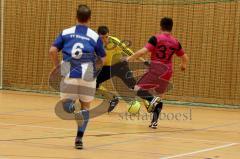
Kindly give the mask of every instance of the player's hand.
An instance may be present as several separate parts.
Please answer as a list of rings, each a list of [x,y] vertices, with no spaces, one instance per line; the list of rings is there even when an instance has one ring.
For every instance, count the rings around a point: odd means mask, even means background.
[[[56,65],[58,66],[54,66],[51,71],[50,74],[55,74],[59,72],[60,70],[60,65]]]
[[[51,71],[49,75],[49,79],[54,81],[55,80],[59,77],[61,76],[61,66],[59,65],[55,66],[54,66]]]
[[[125,56],[120,59],[122,63],[123,62],[128,62],[128,57]]]
[[[187,66],[186,64],[181,64],[180,67],[181,71],[185,71]]]
[[[97,57],[96,62],[95,66],[96,64],[96,68],[97,70],[102,68],[103,66],[103,62],[101,58]]]
[[[61,65],[56,65],[58,66],[53,67],[49,75],[48,83],[51,88],[57,91],[60,91],[61,73]]]

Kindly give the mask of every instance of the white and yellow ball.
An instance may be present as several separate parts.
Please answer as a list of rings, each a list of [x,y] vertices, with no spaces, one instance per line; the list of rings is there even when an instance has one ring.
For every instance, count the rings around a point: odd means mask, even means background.
[[[138,114],[140,110],[141,106],[141,103],[138,101],[133,101],[129,103],[128,108],[128,112],[131,114]]]

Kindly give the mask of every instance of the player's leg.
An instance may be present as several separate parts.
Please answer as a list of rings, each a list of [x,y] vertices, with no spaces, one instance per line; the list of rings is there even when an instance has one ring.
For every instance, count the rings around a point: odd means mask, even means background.
[[[155,97],[148,91],[151,90],[153,88],[157,87],[157,84],[159,84],[155,82],[159,79],[156,78],[159,76],[156,76],[150,72],[146,72],[148,73],[145,73],[137,83],[137,84],[134,89],[137,91],[137,95],[141,98],[145,100],[144,102],[148,112],[150,113],[154,111],[155,107],[161,102],[161,98],[157,96]]]
[[[170,70],[169,72],[168,72],[160,77],[158,81],[159,83],[158,87],[155,88],[155,92],[160,95],[158,96],[161,97],[162,100],[164,94],[167,90],[169,86],[169,80],[171,79],[172,73]],[[157,128],[159,116],[163,107],[163,102],[161,101],[160,100],[159,104],[157,104],[152,113],[152,120],[150,125],[148,126],[155,129]]]
[[[127,62],[123,61],[124,62],[119,62],[115,64],[112,67],[112,71],[111,69],[112,76],[116,76],[120,78],[123,82],[130,90],[134,90],[134,86],[136,85],[136,81],[132,73],[132,72],[129,67]],[[134,108],[134,102],[137,106],[139,104],[138,100],[134,100],[136,101],[132,101],[131,104]],[[117,90],[118,90],[117,86],[116,89]],[[116,107],[112,107],[113,109]]]
[[[111,78],[111,74],[110,73],[111,67],[109,66],[103,66],[100,72],[97,76],[97,81],[96,88],[98,89],[102,83],[110,79]]]
[[[118,97],[114,96],[113,98],[112,94],[107,93],[107,91],[103,88],[100,87],[101,83],[102,83],[108,80],[112,77],[113,77],[113,74],[111,72],[112,69],[111,66],[103,66],[102,70],[101,71],[97,77],[97,86],[96,84],[97,89],[97,93],[102,95],[103,96],[105,97],[103,98],[110,99],[109,102],[110,105],[109,106],[108,112],[111,112],[119,102],[119,101]]]
[[[158,103],[155,107],[152,113],[152,118],[151,122],[149,126],[150,127],[154,129],[156,129],[158,124],[158,120],[162,109],[163,105],[162,101],[160,99],[160,103],[159,101]],[[162,99],[162,96],[159,98]]]
[[[78,79],[69,78],[65,78],[63,82],[61,82],[60,88],[60,92],[61,100],[59,105],[58,103],[58,111],[66,111],[64,112],[60,112],[62,116],[63,114],[63,113],[67,112],[65,116],[64,114],[64,119],[68,119],[66,118],[69,117],[69,119],[74,119],[74,118],[70,116],[74,116],[75,106],[75,101],[79,98],[78,91]],[[75,147],[78,149],[82,149],[82,139],[84,132],[82,128],[80,132],[79,130],[82,124],[83,123],[76,120],[77,122],[78,127],[77,136],[75,140]],[[80,119],[78,119],[82,121],[84,120]]]
[[[148,111],[148,112],[152,112],[160,100],[160,98],[159,97],[155,97],[146,90],[140,88],[142,87],[135,87],[136,83],[137,83],[132,73],[132,72],[129,67],[127,62],[120,62],[114,65],[113,64],[112,70],[112,74],[116,75],[118,77],[126,84],[129,89],[134,89],[137,91],[137,95],[141,98],[148,101],[146,101],[144,102],[146,107]],[[141,80],[145,82],[146,82],[145,78],[144,80]],[[144,75],[147,76],[147,75],[148,74]]]
[[[137,92],[137,96],[143,99],[144,100],[144,104],[146,108],[149,113],[153,112],[153,111],[157,105],[161,102],[161,98],[157,96],[154,96],[148,91],[144,89],[142,89],[137,86],[136,85],[135,89]]]
[[[76,120],[78,128],[77,129],[77,135],[75,139],[75,148],[78,149],[82,149],[83,147],[83,143],[82,139],[84,135],[85,131],[87,127],[88,122],[90,117],[89,111],[91,103],[92,102],[84,102],[80,100],[81,107],[81,111],[76,114]]]
[[[92,81],[85,81],[81,79],[78,79],[79,93],[78,95],[80,104],[81,104],[81,109],[78,113],[77,112],[75,117],[77,124],[78,128],[77,129],[77,135],[75,141],[75,148],[77,149],[81,149],[83,148],[83,144],[82,139],[84,135],[85,131],[87,127],[90,116],[89,111],[91,103],[94,99],[95,93],[95,91],[92,91],[96,89],[96,80]],[[88,86],[89,90],[87,95],[82,92],[81,87],[82,86]]]
[[[75,110],[75,100],[78,99],[78,88],[74,86],[78,85],[77,84],[77,79],[72,78],[68,78],[66,76],[60,84],[60,90],[61,104],[58,106],[61,106],[64,111],[68,113],[73,113]]]
[[[63,106],[63,110],[68,113],[74,113],[75,109],[75,98],[74,101],[72,97],[69,98],[69,97],[66,98],[62,98],[65,100],[62,100]]]
[[[161,113],[163,103],[162,102],[161,97],[157,96],[155,97],[148,92],[148,91],[141,89],[140,88],[137,92],[137,95],[143,99],[144,99],[144,104],[147,109],[148,112],[151,113],[152,113],[152,117],[153,117],[150,125],[148,126],[152,128],[157,128],[157,125],[160,113]]]
[[[123,61],[124,62],[120,62],[112,66],[112,69],[111,73],[115,76],[119,77],[129,89],[134,89],[134,87],[136,84],[137,83],[132,73],[132,72],[129,67],[127,62]]]

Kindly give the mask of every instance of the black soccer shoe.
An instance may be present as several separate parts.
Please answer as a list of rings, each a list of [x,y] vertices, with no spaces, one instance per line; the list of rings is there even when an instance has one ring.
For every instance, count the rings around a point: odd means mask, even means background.
[[[109,103],[108,113],[112,112],[115,108],[119,102],[119,98],[117,97],[112,97],[114,98],[110,100]]]
[[[156,129],[157,128],[159,116],[161,112],[163,104],[162,102],[161,102],[157,104],[153,112],[151,113],[153,113],[153,117],[150,125],[148,126],[154,129]]]
[[[78,137],[76,137],[75,142],[75,148],[78,149],[83,149],[83,145],[82,138]]]

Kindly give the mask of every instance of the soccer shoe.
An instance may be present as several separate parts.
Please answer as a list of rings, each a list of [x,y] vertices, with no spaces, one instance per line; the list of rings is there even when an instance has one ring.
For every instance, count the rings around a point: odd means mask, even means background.
[[[146,105],[147,110],[149,113],[153,112],[156,106],[161,102],[161,98],[159,97],[154,97],[150,103],[148,101],[148,105]]]
[[[150,128],[157,129],[158,122],[159,112],[155,111],[153,113],[153,117],[150,125],[149,126]]]
[[[154,111],[153,113],[153,117],[150,125],[149,126],[150,128],[157,129],[158,122],[158,118],[159,116],[158,112]]]
[[[157,123],[158,123],[159,116],[161,112],[163,104],[162,102],[161,102],[157,104],[153,112],[152,111],[153,115],[152,120],[150,125],[148,126],[154,129],[158,128],[157,127]]]
[[[83,145],[82,138],[78,137],[76,137],[75,142],[75,148],[78,149],[83,149]]]
[[[157,129],[157,124],[158,126],[157,122],[154,122],[150,124],[149,127],[155,129]]]
[[[112,112],[119,102],[119,98],[117,97],[112,97],[114,98],[110,100],[109,103],[110,104],[108,109],[108,113]]]

